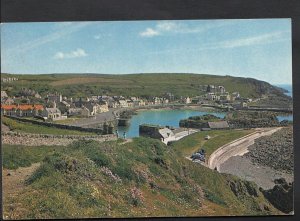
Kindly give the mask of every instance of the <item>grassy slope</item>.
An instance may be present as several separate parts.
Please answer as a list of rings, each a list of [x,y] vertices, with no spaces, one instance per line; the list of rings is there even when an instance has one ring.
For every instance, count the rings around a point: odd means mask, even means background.
[[[96,133],[88,132],[83,132],[74,130],[62,129],[49,127],[45,126],[22,122],[12,119],[6,117],[2,117],[1,122],[2,120],[2,123],[8,126],[12,131],[17,132],[33,133],[38,134],[44,134],[63,135],[96,135]]]
[[[7,90],[9,86],[14,86],[11,90],[12,93],[16,93],[23,87],[34,89],[43,95],[45,95],[47,91],[58,91],[67,96],[84,96],[106,93],[111,95],[150,96],[158,96],[162,95],[166,92],[171,92],[178,96],[195,96],[200,94],[199,86],[208,84],[223,85],[230,92],[239,91],[242,96],[253,96],[255,97],[259,95],[258,90],[262,88],[261,86],[277,90],[267,83],[247,78],[242,78],[226,76],[220,76],[197,74],[141,74],[119,75],[99,75],[93,74],[88,75],[80,74],[62,74],[40,75],[15,75],[20,79],[10,84],[4,84],[0,87]],[[4,73],[2,76],[6,76]]]
[[[193,134],[189,136],[184,139],[180,140],[172,145],[174,149],[177,153],[183,157],[184,156],[189,156],[201,148],[203,148],[206,152],[207,157],[218,148],[225,144],[230,142],[236,139],[251,133],[254,131],[252,130],[215,130],[211,131],[203,131],[196,133]],[[212,138],[209,140],[205,140],[205,135],[208,135]]]
[[[218,215],[245,215],[276,214],[280,213],[267,202],[258,190],[258,197],[254,197],[246,193],[236,196],[230,189],[230,182],[242,182],[236,177],[220,174],[207,168],[191,162],[178,155],[173,149],[156,140],[148,138],[136,138],[130,143],[122,144],[122,140],[100,143],[93,141],[79,141],[65,148],[54,149],[47,146],[47,151],[41,151],[42,147],[22,147],[27,151],[37,156],[38,160],[43,159],[41,167],[27,180],[27,184],[23,192],[15,199],[9,198],[4,200],[4,215],[15,218],[60,218],[83,217],[121,217],[144,216],[185,216]],[[10,165],[5,159],[12,160],[12,157],[5,157],[9,154],[14,155],[17,151],[12,152],[11,148],[22,148],[4,145],[4,160],[5,165]],[[270,211],[262,211],[258,208],[263,204],[268,205]],[[102,172],[103,166],[109,169],[115,176]],[[15,207],[13,215],[8,210]],[[121,181],[115,181],[114,176],[119,177]],[[254,184],[250,183],[253,188],[257,188]]]

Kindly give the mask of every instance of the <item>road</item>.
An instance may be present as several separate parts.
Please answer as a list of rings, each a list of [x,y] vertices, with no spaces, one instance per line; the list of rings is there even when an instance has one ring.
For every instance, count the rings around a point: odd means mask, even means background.
[[[248,147],[254,144],[255,139],[256,139],[263,136],[268,136],[281,129],[281,127],[277,127],[275,128],[257,128],[256,131],[243,137],[233,141],[229,143],[222,146],[212,153],[209,158],[207,163],[209,168],[214,169],[220,170],[220,165],[227,161],[230,157],[235,156],[241,156],[248,152]]]

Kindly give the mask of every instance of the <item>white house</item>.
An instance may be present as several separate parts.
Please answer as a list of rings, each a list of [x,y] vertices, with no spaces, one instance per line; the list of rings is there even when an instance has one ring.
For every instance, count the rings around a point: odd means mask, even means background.
[[[52,108],[45,108],[43,112],[43,116],[47,119],[57,120],[61,119],[61,112],[58,108],[54,107]]]
[[[183,99],[183,102],[186,104],[190,104],[191,102],[191,101],[190,97],[187,97]]]
[[[128,104],[126,100],[119,100],[118,102],[120,107],[124,108],[129,106],[128,105]]]
[[[168,128],[162,128],[164,129],[159,129],[158,131],[161,137],[161,141],[166,144],[168,144],[168,142],[176,140],[175,136],[173,132],[173,131]]]
[[[214,93],[207,93],[206,95],[206,99],[209,100],[215,101],[220,100],[220,97],[218,96]]]

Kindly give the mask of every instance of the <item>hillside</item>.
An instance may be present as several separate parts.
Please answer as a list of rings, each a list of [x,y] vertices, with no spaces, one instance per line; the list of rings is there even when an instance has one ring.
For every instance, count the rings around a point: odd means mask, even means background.
[[[266,82],[260,81],[250,78],[246,78],[227,76],[222,76],[198,74],[161,73],[153,74],[148,73],[146,74],[108,75],[104,74],[52,74],[30,75],[21,75],[1,74],[1,77],[15,76],[20,80],[9,83],[2,83],[1,90],[7,90],[9,94],[17,93],[23,87],[33,89],[43,95],[47,93],[56,91],[61,92],[66,96],[70,96],[75,97],[104,94],[111,95],[136,96],[146,97],[153,96],[160,96],[168,92],[172,92],[176,97],[185,96],[196,96],[201,94],[201,85],[206,85],[210,84],[217,85],[223,85],[227,91],[232,92],[238,91],[243,97],[258,97],[262,94],[274,94],[287,99],[287,96],[283,94],[284,90],[275,86],[273,86]]]
[[[185,159],[180,152],[163,144],[159,141],[149,138],[136,138],[131,142],[125,143],[121,140],[101,143],[94,141],[78,141],[66,147],[55,148],[51,147],[36,147],[12,146],[4,145],[3,164],[5,168],[21,166],[28,166],[33,162],[35,167],[40,162],[38,169],[26,179],[24,188],[15,197],[4,197],[4,216],[11,219],[25,218],[42,218],[119,217],[164,216],[200,216],[223,215],[255,215],[282,214],[267,201],[254,183],[247,182],[230,175],[223,175]]]

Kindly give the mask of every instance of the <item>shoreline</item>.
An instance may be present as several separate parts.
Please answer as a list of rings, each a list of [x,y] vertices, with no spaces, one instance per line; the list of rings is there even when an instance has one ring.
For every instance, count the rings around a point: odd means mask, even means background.
[[[138,108],[135,110],[133,110],[137,112],[148,111],[152,111],[169,110],[193,110],[207,112],[214,112],[227,113],[227,111],[223,111],[219,109],[212,107],[205,107],[197,105],[193,106],[178,106],[175,108],[169,105],[170,106],[166,106],[148,107],[144,107]]]

